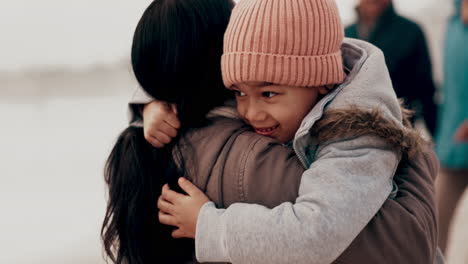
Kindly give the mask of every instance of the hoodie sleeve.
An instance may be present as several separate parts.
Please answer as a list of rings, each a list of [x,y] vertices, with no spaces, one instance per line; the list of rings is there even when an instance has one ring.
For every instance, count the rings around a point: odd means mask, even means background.
[[[370,263],[433,263],[436,254],[437,240],[436,210],[433,184],[439,170],[437,157],[431,147],[423,146],[422,150],[417,152],[415,157],[400,165],[394,178],[399,188],[399,195],[394,199],[387,199],[383,206],[372,220],[338,259],[333,264]]]
[[[154,100],[154,99],[139,86],[137,86],[134,91],[132,97],[129,102],[128,105],[128,116],[129,124],[133,126],[136,126],[143,127],[142,112],[143,105],[147,104]]]
[[[199,262],[266,263],[304,263],[327,264],[332,262],[347,248],[380,208],[390,193],[392,185],[391,181],[400,158],[382,139],[372,136],[362,136],[357,138],[336,142],[319,147],[316,153],[316,161],[303,173],[299,189],[299,196],[294,203],[286,202],[272,209],[260,205],[237,203],[225,209],[217,209],[212,202],[203,206],[198,217],[196,237],[196,255]]]

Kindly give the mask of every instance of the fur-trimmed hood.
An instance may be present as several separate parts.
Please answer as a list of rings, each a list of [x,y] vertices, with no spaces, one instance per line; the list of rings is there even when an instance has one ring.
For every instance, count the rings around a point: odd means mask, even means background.
[[[393,148],[396,152],[400,153],[403,161],[413,158],[421,148],[423,144],[432,144],[423,139],[419,133],[413,128],[409,119],[413,112],[401,106],[401,111],[403,115],[403,121],[404,127],[394,121],[384,117],[383,113],[377,108],[369,110],[363,109],[356,106],[352,106],[346,109],[335,109],[326,111],[321,119],[315,123],[311,130],[312,136],[316,138],[318,142],[329,142],[339,140],[345,138],[352,138],[367,135],[373,135],[385,140],[389,146]]]

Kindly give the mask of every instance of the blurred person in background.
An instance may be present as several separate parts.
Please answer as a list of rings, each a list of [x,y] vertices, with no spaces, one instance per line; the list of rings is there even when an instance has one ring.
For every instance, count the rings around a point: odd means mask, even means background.
[[[434,135],[436,120],[437,107],[434,100],[435,87],[432,76],[432,67],[425,36],[420,27],[414,22],[401,16],[395,11],[392,0],[360,0],[359,4],[356,8],[358,19],[356,23],[351,25],[346,28],[345,33],[347,37],[356,38],[368,41],[381,49],[384,53],[386,62],[388,67],[395,91],[398,97],[405,99],[405,102],[411,109],[416,111],[416,118],[423,118],[430,133]]]
[[[439,119],[436,137],[436,151],[441,162],[441,172],[436,182],[436,193],[439,212],[439,222],[440,226],[439,243],[440,247],[444,250],[446,249],[450,223],[458,203],[468,184],[468,143],[463,143],[457,140],[456,136],[461,135],[466,126],[466,120],[468,117],[468,105],[466,101],[468,97],[468,52],[467,48],[468,38],[468,0],[454,0],[456,6],[454,15],[449,19],[447,29],[445,40],[444,65],[444,79],[442,90],[444,100],[439,110]]]

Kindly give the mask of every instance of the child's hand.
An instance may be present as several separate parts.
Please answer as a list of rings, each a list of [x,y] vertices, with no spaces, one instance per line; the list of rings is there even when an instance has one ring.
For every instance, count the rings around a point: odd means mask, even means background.
[[[171,142],[173,138],[177,136],[177,129],[180,128],[180,123],[178,119],[175,105],[166,103],[166,102],[156,100],[144,106],[143,111],[143,116],[144,136],[147,141],[152,145],[157,148],[161,148],[165,145]]]
[[[179,182],[180,187],[189,195],[184,195],[170,190],[167,184],[163,186],[162,193],[158,200],[159,215],[159,221],[163,224],[174,226],[178,228],[171,234],[175,238],[195,238],[197,219],[201,208],[205,203],[210,201],[206,195],[188,180],[180,177]]]

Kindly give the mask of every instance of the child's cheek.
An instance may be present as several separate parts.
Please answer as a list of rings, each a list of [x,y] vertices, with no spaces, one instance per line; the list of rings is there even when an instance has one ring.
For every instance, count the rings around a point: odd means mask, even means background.
[[[245,108],[241,100],[238,100],[236,97],[237,106],[237,110],[241,118],[245,119]]]

